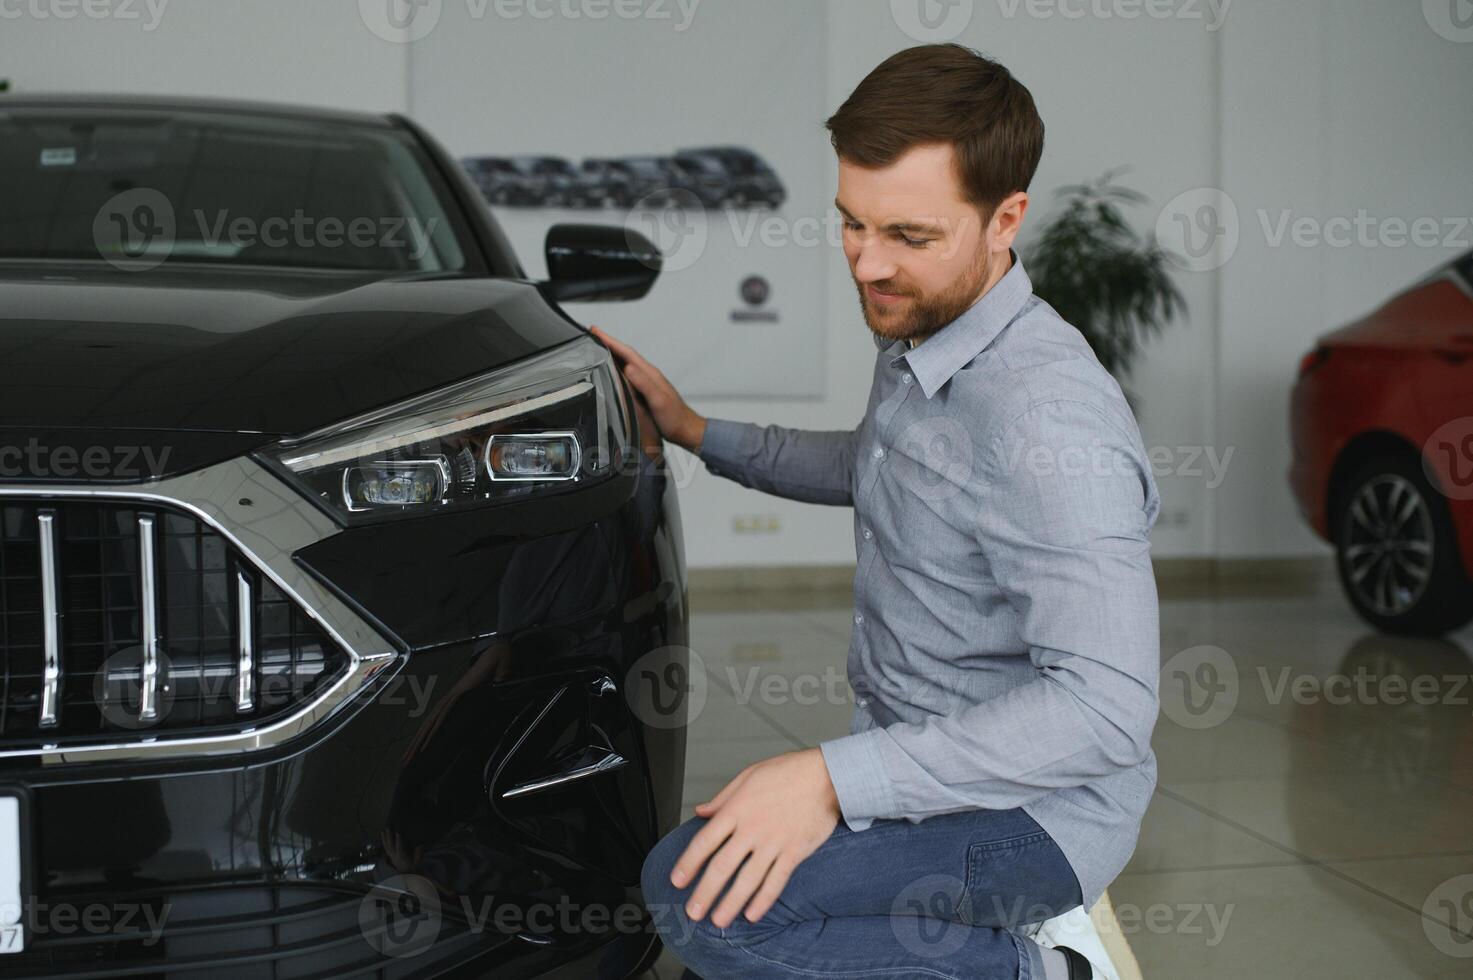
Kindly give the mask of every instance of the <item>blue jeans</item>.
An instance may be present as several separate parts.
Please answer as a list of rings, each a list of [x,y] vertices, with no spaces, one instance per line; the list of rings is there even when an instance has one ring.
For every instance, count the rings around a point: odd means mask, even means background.
[[[707,818],[693,817],[660,840],[645,860],[642,876],[644,899],[667,948],[702,980],[844,977],[1044,980],[1038,944],[1019,932],[1024,925],[1054,917],[1082,904],[1081,887],[1070,865],[1050,835],[1021,808],[1001,811],[978,810],[935,816],[914,824],[906,820],[877,820],[866,831],[854,832],[841,820],[829,839],[795,869],[778,900],[757,924],[740,914],[724,929],[710,924],[710,913],[692,922],[683,909],[696,883],[677,889],[669,880],[670,869]]]

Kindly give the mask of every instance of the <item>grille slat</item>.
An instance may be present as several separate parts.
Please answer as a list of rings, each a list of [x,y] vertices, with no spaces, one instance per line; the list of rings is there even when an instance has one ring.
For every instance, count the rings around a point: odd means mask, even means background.
[[[0,749],[129,741],[161,734],[215,735],[255,728],[288,714],[350,669],[349,655],[220,534],[193,516],[162,505],[90,501],[21,501],[0,504]]]
[[[56,562],[55,533],[55,511],[43,510],[37,516],[40,547],[40,568],[43,628],[43,671],[39,725],[44,728],[56,727],[59,720],[57,700],[60,683],[60,614]]]
[[[158,636],[156,584],[154,515],[142,514],[137,517],[137,532],[139,543],[139,581],[141,590],[143,659],[140,692],[139,719],[151,723],[157,719],[158,673]]]

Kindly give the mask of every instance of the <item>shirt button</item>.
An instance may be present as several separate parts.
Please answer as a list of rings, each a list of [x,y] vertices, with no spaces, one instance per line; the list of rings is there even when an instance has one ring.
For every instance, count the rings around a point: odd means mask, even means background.
[[[864,538],[869,539],[873,537],[873,534],[871,530],[865,527],[862,532]]]
[[[854,622],[858,625],[862,625],[864,620],[863,614],[856,614],[854,618]]]
[[[864,697],[858,697],[856,700],[856,704],[860,707],[867,707],[869,703],[868,699]]]
[[[911,374],[907,372],[902,375],[902,380],[904,384],[908,385],[912,383],[913,379]]]
[[[873,448],[872,454],[875,459],[879,459],[883,458],[884,452],[883,448],[879,447]]]

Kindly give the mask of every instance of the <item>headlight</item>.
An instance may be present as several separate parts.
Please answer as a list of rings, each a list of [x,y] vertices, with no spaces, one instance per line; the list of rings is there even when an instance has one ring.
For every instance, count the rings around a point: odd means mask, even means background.
[[[555,493],[607,478],[630,464],[632,437],[624,391],[615,376],[612,358],[603,346],[587,338],[486,374],[279,444],[260,458],[350,524],[432,513],[447,507],[465,507]]]

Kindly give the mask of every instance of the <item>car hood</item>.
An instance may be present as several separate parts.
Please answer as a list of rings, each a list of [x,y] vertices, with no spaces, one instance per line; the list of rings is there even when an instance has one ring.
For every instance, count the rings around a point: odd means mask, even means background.
[[[140,451],[171,449],[168,463],[148,476],[172,475],[466,378],[584,334],[529,282],[492,279],[243,270],[211,267],[127,272],[90,264],[0,264],[0,449],[38,443],[47,448],[128,445]],[[15,477],[13,452],[0,462],[4,477]]]

